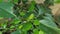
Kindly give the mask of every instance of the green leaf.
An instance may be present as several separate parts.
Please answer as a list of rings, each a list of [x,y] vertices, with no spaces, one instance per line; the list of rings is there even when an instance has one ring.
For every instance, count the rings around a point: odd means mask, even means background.
[[[34,10],[35,6],[35,1],[32,1],[28,10],[29,12],[30,10],[30,12]]]
[[[27,31],[23,31],[22,34],[27,34]]]
[[[21,29],[23,26],[24,25],[21,25],[17,28]]]
[[[39,33],[40,34],[45,34],[44,31],[40,30]]]
[[[43,6],[45,5],[40,4],[42,5],[36,7],[40,10],[38,10],[38,15],[41,15],[45,13],[46,11],[45,7]]]
[[[31,23],[27,23],[25,24],[24,24],[22,29],[23,31],[27,31],[31,29],[32,28],[32,24]]]
[[[1,34],[2,34],[1,30],[0,33]]]
[[[21,34],[21,33],[18,29],[17,31],[10,33],[13,34]]]
[[[20,12],[20,15],[23,16],[26,14],[24,12]]]
[[[45,0],[44,5],[45,3],[45,7],[46,6],[54,5],[54,0]]]
[[[38,11],[38,15],[42,15],[46,13],[52,14],[51,13],[51,9],[46,7],[42,4],[39,6],[38,4],[37,8],[40,9]]]
[[[18,24],[22,21],[19,19],[14,19],[10,22],[14,24]]]
[[[34,14],[31,14],[28,18],[28,20],[30,20],[34,19]]]
[[[44,17],[44,20],[40,20],[41,23],[49,27],[56,28],[57,28],[57,26],[54,22],[52,16],[50,14],[46,14],[46,17]]]
[[[14,0],[14,4],[15,2],[17,5],[18,1],[19,0]]]
[[[3,0],[0,0],[0,2],[3,2]]]
[[[13,26],[10,26],[11,29],[15,28],[15,26],[11,25]]]
[[[28,0],[23,0],[21,1],[25,4]]]
[[[0,4],[2,2],[11,2],[13,0],[0,0]]]
[[[35,25],[39,25],[40,24],[39,20],[34,20],[33,24]]]
[[[51,28],[44,25],[45,24],[40,24],[39,29],[43,31],[44,33],[45,34],[58,34],[60,33]]]
[[[54,22],[51,15],[50,14],[46,14],[46,18],[45,16],[43,20],[40,20],[40,23],[54,30],[58,32],[58,30],[59,30],[57,26]]]
[[[54,0],[55,3],[60,3],[60,0]]]
[[[39,34],[39,33],[38,29],[34,29],[33,32],[33,34]]]
[[[7,24],[4,24],[2,25],[4,29],[7,27]]]
[[[7,3],[4,2],[0,3],[0,17],[4,17],[8,18],[13,17],[17,17],[15,16],[17,15],[13,14],[13,10],[12,7],[13,9],[13,4],[11,3]]]

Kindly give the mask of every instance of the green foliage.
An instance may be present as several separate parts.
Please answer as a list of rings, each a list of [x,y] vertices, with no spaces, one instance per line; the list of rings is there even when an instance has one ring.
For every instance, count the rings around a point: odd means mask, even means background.
[[[40,24],[39,20],[35,19],[37,20],[34,20],[33,24],[35,25],[39,25]]]
[[[20,31],[18,30],[12,33],[10,34],[20,34]]]
[[[0,32],[0,34],[2,34],[2,32]]]
[[[38,29],[34,29],[33,32],[33,34],[39,34],[39,33]]]
[[[49,6],[54,4],[54,0],[46,0],[45,2],[46,6]]]
[[[32,24],[31,23],[27,23],[23,25],[22,29],[23,31],[27,31],[31,29],[32,28]]]
[[[30,12],[34,10],[35,6],[35,1],[32,1],[30,5],[29,10]]]
[[[53,5],[53,0],[45,0],[45,3],[43,4],[36,4],[34,0],[30,2],[27,1],[29,0],[13,0],[15,1],[10,0],[6,2],[5,2],[1,0],[0,1],[0,34],[6,33],[9,34],[60,34],[60,30],[55,23],[54,19],[53,18],[51,13],[51,9],[48,7],[51,5]],[[11,4],[11,2],[12,2],[12,3]]]
[[[39,33],[40,34],[44,34],[44,31],[40,30]]]
[[[55,3],[60,3],[60,0],[54,0]]]
[[[8,18],[12,17],[16,17],[17,16],[13,14],[13,9],[12,11],[13,5],[14,4],[10,3],[1,2],[0,5],[0,17],[7,17],[5,18],[10,17]],[[8,6],[8,7],[7,8],[7,6]]]

